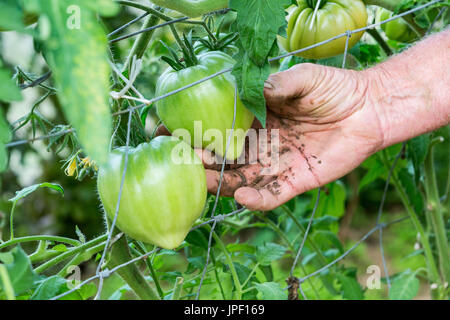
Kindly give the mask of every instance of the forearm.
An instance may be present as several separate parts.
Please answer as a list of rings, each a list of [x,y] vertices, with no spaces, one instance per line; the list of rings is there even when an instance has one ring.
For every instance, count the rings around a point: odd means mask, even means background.
[[[450,123],[450,29],[449,29],[424,40],[402,54],[398,55],[379,65],[364,72],[368,79],[368,98],[377,115],[383,139],[381,149],[399,142],[404,141],[446,125]]]

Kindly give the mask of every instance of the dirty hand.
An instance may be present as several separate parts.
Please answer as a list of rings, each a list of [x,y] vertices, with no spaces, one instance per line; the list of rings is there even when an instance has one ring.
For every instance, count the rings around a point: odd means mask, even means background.
[[[271,135],[271,130],[279,128],[279,165],[277,170],[268,174],[264,172],[265,167],[270,166],[272,154],[266,150],[258,151],[258,162],[251,164],[246,164],[224,171],[220,194],[226,196],[234,196],[237,202],[252,210],[271,210],[299,194],[326,184],[343,176],[355,168],[365,159],[380,148],[382,141],[381,130],[377,115],[367,94],[369,84],[365,73],[310,64],[300,64],[288,70],[271,75],[266,83],[264,92],[267,103],[267,137]],[[209,192],[216,193],[219,184],[220,166],[206,166],[207,170],[207,179]],[[211,154],[207,151],[201,151],[204,163],[210,163]]]

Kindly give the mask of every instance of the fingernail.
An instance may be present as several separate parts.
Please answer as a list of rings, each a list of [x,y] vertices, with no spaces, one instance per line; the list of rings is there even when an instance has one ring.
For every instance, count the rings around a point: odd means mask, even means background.
[[[267,81],[265,81],[264,84],[264,88],[266,89],[273,90],[274,88],[273,84],[271,82]]]

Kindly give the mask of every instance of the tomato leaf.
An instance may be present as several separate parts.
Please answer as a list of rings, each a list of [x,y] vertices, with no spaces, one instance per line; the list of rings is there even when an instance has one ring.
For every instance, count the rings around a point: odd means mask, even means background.
[[[255,284],[255,286],[258,291],[261,295],[261,299],[264,300],[287,300],[287,294],[286,290],[284,290],[280,284],[275,282],[268,282],[260,284]]]
[[[48,300],[56,296],[64,293],[70,290],[68,285],[69,281],[62,277],[56,275],[45,279],[39,285],[29,300]],[[94,283],[88,283],[77,290],[61,298],[61,300],[85,300],[95,295],[97,287]]]
[[[414,207],[414,211],[418,214],[422,214],[424,207],[424,201],[423,196],[416,185],[413,175],[409,173],[407,169],[403,168],[398,173],[398,175],[400,182],[404,188],[408,198],[410,202]]]
[[[346,192],[344,184],[339,180],[331,183],[322,188],[320,195],[319,203],[315,215],[315,219],[325,215],[329,215],[335,217],[341,217],[345,212],[345,208]],[[318,190],[316,189],[309,192],[312,196],[312,200],[309,206],[309,209],[313,210],[317,196]]]
[[[15,202],[27,196],[35,191],[39,188],[46,187],[57,191],[64,195],[64,191],[62,187],[60,185],[52,183],[45,182],[45,183],[36,184],[25,188],[19,191],[16,191],[16,195],[8,201]]]
[[[344,299],[355,300],[360,300],[364,299],[364,295],[361,287],[357,280],[355,278],[344,275],[340,273],[336,273],[336,275],[342,287],[342,294]]]
[[[407,156],[412,162],[414,169],[414,176],[416,184],[418,183],[420,178],[421,172],[421,167],[424,162],[428,152],[428,148],[430,143],[430,134],[425,134],[418,137],[411,139],[407,144]]]
[[[374,159],[367,173],[362,178],[358,188],[358,192],[360,192],[367,186],[379,178],[383,177],[388,174],[387,173],[388,171],[382,162],[378,159]]]
[[[270,66],[268,60],[269,55],[277,50],[276,39],[277,34],[283,34],[286,25],[285,12],[284,8],[290,4],[290,0],[279,0],[275,1],[267,0],[230,0],[230,8],[237,12],[237,17],[235,25],[240,37],[236,44],[240,51],[234,57],[237,62],[233,69],[232,73],[235,77],[238,85],[240,98],[246,107],[253,112],[264,128],[265,127],[266,117],[266,108],[264,94],[264,83],[267,79],[270,73]]]
[[[241,42],[246,52],[249,52],[249,57],[257,66],[262,67],[266,64],[268,55],[272,48],[278,34],[281,34],[281,30],[285,30],[286,23],[286,16],[284,8],[290,4],[289,0],[230,0],[230,8],[237,10],[237,29],[239,33]]]
[[[0,254],[0,261],[5,262],[6,267],[15,295],[19,295],[29,289],[32,288],[39,277],[33,270],[29,258],[19,245],[7,253]],[[3,285],[0,280],[0,289]]]
[[[389,292],[389,300],[410,300],[414,298],[417,294],[419,289],[419,281],[417,278],[415,273],[410,270],[408,270],[393,279],[391,288]]]
[[[108,103],[109,85],[109,66],[107,60],[107,41],[106,36],[96,18],[96,12],[91,9],[92,5],[86,6],[84,1],[74,5],[68,0],[46,1],[40,3],[42,14],[39,24],[40,34],[44,41],[44,55],[53,73],[58,90],[58,96],[61,102],[67,120],[75,127],[77,136],[86,153],[100,165],[106,162],[107,157],[112,124],[110,111]]]
[[[271,262],[279,259],[283,256],[286,251],[286,248],[280,245],[273,243],[268,243],[263,246],[259,246],[257,249],[256,256],[258,262],[263,266],[267,266],[271,264]]]
[[[256,117],[261,123],[263,127],[265,127],[266,117],[266,105],[264,95],[264,83],[270,74],[270,66],[268,62],[262,68],[254,64],[248,56],[248,53],[243,51],[243,50],[239,40],[237,44],[240,49],[238,53],[233,57],[237,62],[234,66],[232,73],[236,80],[238,87],[240,99],[244,104]]]

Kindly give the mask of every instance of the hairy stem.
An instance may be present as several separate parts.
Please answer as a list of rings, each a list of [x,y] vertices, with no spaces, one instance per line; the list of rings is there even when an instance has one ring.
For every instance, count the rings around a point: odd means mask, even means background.
[[[134,262],[133,264],[129,264],[117,270],[117,272],[121,277],[125,281],[141,300],[160,300],[157,294],[144,277]],[[112,246],[108,263],[108,267],[113,268],[133,260],[128,247],[128,242],[123,234]],[[113,233],[113,237],[117,236],[119,232],[115,229]]]
[[[84,251],[106,240],[107,235],[103,235],[99,237],[92,240],[88,242],[73,248],[50,260],[36,268],[35,271],[37,273],[41,273],[46,270],[71,257],[72,256]]]
[[[381,36],[376,29],[369,29],[367,30],[366,30],[377,42],[383,50],[387,56],[391,56],[393,53],[389,46],[386,42]]]
[[[20,243],[28,242],[41,241],[50,241],[64,243],[76,246],[80,245],[80,242],[76,240],[69,238],[47,235],[40,235],[38,236],[31,236],[16,238],[12,240],[7,241],[1,244],[0,245],[0,249]]]
[[[423,247],[426,260],[429,277],[430,281],[435,282],[439,280],[439,275],[432,252],[431,247],[429,241],[428,235],[425,231],[414,209],[410,203],[406,193],[397,176],[395,170],[392,174],[392,180],[391,180],[397,191],[405,208],[409,215],[417,231],[420,235],[420,239]],[[391,166],[389,162],[386,150],[383,150],[379,155],[386,168],[389,170]]]
[[[143,58],[146,48],[147,50],[148,45],[152,38],[155,30],[150,31],[146,32],[140,34],[137,39],[134,43],[132,48],[130,52],[124,65],[124,69],[127,68],[130,70],[133,57],[136,56],[137,60]],[[142,30],[157,25],[160,20],[160,18],[153,14],[148,16],[145,21],[141,29]],[[163,12],[163,9],[158,9],[157,7],[157,11]]]
[[[441,206],[434,166],[434,159],[433,148],[434,144],[431,144],[424,165],[425,180],[424,181],[427,198],[426,214],[427,214],[436,238],[436,242],[438,251],[440,271],[445,282],[450,282],[450,256],[443,215],[443,207]]]

